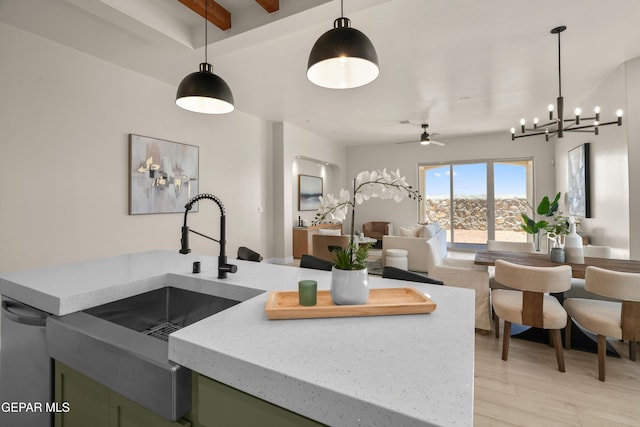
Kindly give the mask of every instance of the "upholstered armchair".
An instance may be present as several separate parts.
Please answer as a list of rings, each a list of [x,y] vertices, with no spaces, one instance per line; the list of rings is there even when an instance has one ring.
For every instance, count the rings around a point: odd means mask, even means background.
[[[441,245],[437,237],[431,237],[426,242],[426,262],[429,277],[442,281],[447,286],[465,288],[474,290],[475,294],[475,327],[480,330],[491,331],[490,301],[489,276],[486,266],[475,265],[473,260],[469,259],[444,258],[441,253]]]
[[[367,222],[362,225],[363,229],[363,234],[367,237],[372,238],[378,240],[382,240],[384,235],[393,235],[393,224],[389,222],[383,222],[377,221],[375,222]]]

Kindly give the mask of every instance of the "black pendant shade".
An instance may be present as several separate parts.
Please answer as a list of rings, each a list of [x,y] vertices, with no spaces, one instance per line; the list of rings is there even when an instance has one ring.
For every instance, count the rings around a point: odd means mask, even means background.
[[[234,111],[234,102],[233,95],[230,88],[222,78],[212,72],[212,66],[208,63],[201,63],[199,71],[189,74],[182,80],[178,88],[176,98],[176,104],[180,107],[190,111],[208,114],[222,114]]]
[[[334,28],[324,33],[316,42],[311,51],[308,62],[307,77],[313,83],[324,88],[341,89],[354,88],[368,84],[377,78],[379,74],[378,59],[376,51],[372,43],[367,36],[360,31],[349,26],[351,21],[347,18],[341,17],[334,20]]]
[[[187,110],[199,113],[210,114],[223,114],[232,112],[234,109],[234,101],[232,93],[226,82],[220,77],[213,73],[212,66],[207,60],[208,38],[208,20],[209,14],[208,10],[209,0],[205,0],[205,12],[203,16],[205,20],[205,43],[204,47],[205,53],[205,61],[200,63],[199,70],[186,76],[181,82],[177,90],[176,99],[176,104],[180,107]]]

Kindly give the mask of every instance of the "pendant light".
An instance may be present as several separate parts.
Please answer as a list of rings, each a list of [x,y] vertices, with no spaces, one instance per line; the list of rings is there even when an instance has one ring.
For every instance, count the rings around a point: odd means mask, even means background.
[[[309,56],[307,72],[307,78],[313,83],[322,87],[334,89],[345,89],[358,87],[368,84],[377,78],[379,74],[378,59],[376,51],[372,43],[367,36],[358,30],[350,27],[350,20],[344,17],[343,8],[343,1],[341,0],[341,17],[334,20],[334,28],[324,33],[315,43]]]
[[[231,90],[225,81],[220,77],[213,73],[212,65],[207,62],[208,34],[207,30],[208,26],[208,0],[205,0],[205,62],[200,64],[199,71],[189,74],[183,79],[178,87],[176,98],[176,104],[180,107],[190,111],[207,114],[223,114],[232,112],[234,109],[234,100]]]

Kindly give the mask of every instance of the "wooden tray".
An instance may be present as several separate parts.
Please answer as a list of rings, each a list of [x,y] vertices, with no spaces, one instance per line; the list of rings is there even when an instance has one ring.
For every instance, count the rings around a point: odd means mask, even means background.
[[[368,316],[430,313],[436,309],[436,304],[428,297],[414,288],[379,288],[370,290],[369,297],[367,303],[362,305],[335,305],[332,300],[329,291],[317,291],[317,304],[313,306],[300,306],[297,291],[273,291],[269,293],[265,309],[268,319],[290,319]]]

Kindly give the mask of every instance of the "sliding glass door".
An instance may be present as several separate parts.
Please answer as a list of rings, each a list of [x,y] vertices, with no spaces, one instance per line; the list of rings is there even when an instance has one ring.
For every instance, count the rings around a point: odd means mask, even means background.
[[[438,221],[447,231],[447,239],[451,247],[466,248],[476,248],[481,245],[485,245],[488,239],[512,241],[527,241],[527,235],[520,228],[520,212],[527,212],[527,201],[533,193],[532,184],[532,159],[516,160],[484,161],[423,165],[419,166],[421,189],[424,198],[421,204],[420,217],[422,221],[433,222]]]
[[[468,164],[452,164],[452,176],[453,190],[452,194],[453,206],[452,217],[453,215],[452,243],[459,246],[470,244],[486,244],[488,237],[487,198],[487,163],[470,163]]]
[[[495,240],[506,241],[527,241],[529,236],[521,228],[522,221],[520,213],[525,212],[530,216],[531,212],[527,204],[531,204],[533,191],[532,166],[532,160],[523,160],[519,161],[494,162],[494,174],[495,220]]]

